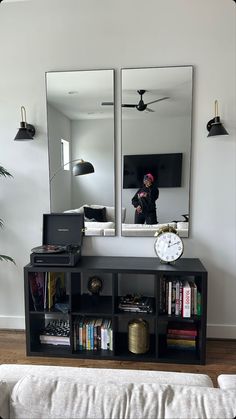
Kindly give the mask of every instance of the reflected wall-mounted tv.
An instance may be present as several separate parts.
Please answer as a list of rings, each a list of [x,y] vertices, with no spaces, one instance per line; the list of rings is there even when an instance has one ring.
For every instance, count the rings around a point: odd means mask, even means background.
[[[140,188],[143,183],[143,178],[145,174],[150,173],[153,175],[155,180],[159,188],[181,187],[182,167],[182,153],[171,153],[167,154],[157,154],[135,155],[125,155],[123,162],[123,189],[134,188]]]

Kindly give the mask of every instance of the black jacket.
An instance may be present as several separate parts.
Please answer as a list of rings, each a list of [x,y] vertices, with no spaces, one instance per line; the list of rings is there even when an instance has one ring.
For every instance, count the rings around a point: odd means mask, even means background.
[[[148,188],[144,186],[138,190],[132,199],[132,204],[135,208],[140,205],[143,213],[146,213],[155,211],[156,209],[155,201],[158,199],[159,195],[159,190],[157,186],[158,185],[153,184],[152,186]]]

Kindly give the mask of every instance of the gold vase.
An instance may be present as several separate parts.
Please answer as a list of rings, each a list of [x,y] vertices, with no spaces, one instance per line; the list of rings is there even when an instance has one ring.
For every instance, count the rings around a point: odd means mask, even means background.
[[[149,326],[147,322],[145,320],[141,319],[134,319],[129,322],[128,327],[128,347],[129,351],[135,354],[141,354],[146,353],[149,349]]]

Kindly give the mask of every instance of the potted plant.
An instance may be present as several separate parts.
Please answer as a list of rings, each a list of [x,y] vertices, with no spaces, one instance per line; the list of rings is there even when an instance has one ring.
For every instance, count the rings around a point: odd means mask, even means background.
[[[0,176],[8,177],[12,177],[12,175],[2,166],[0,166]],[[0,254],[0,261],[10,261],[14,263],[14,259],[9,256]],[[0,219],[0,227],[3,227],[3,221],[4,220]]]

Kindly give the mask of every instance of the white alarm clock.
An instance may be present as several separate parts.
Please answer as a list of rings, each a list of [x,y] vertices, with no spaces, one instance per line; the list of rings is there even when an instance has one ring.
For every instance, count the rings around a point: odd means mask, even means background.
[[[154,249],[158,257],[162,262],[169,263],[173,262],[177,260],[182,256],[184,249],[183,241],[179,236],[174,228],[168,225],[168,226],[162,228],[157,232],[155,233],[156,239],[154,243]]]

